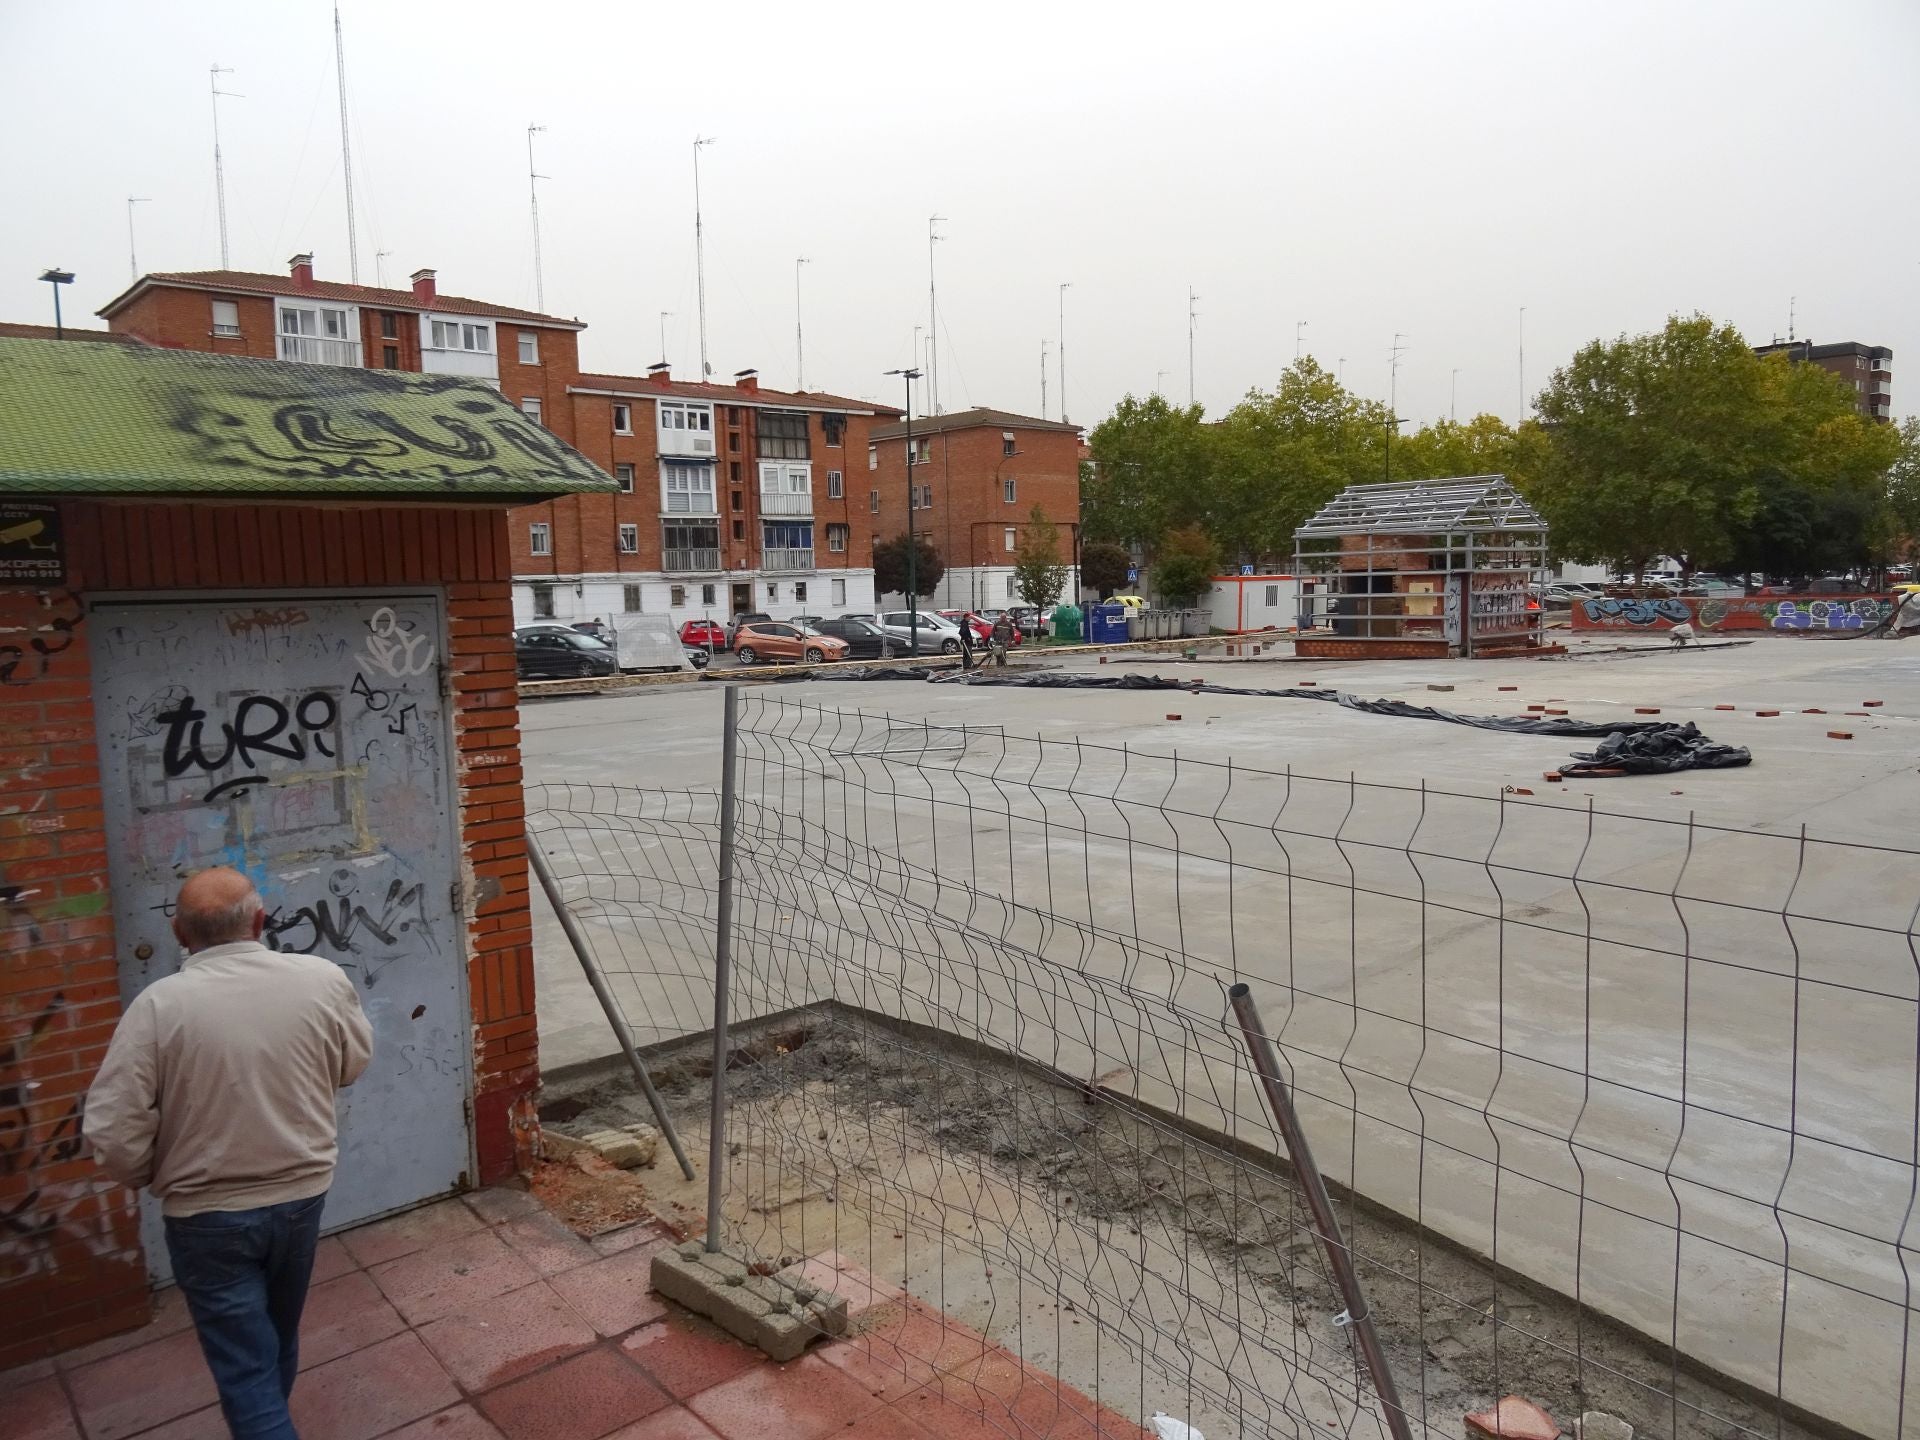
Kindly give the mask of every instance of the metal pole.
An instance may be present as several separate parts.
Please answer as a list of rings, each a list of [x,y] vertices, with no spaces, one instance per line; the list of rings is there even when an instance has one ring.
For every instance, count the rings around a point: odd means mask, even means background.
[[[57,281],[52,287],[54,298],[56,326],[56,340],[63,339],[64,335],[60,294],[60,285]]]
[[[545,313],[541,227],[538,206],[537,180],[542,177],[538,174],[535,165],[533,136],[543,131],[546,127],[530,123],[527,129],[527,143],[529,166],[530,209],[533,245],[533,256],[536,286],[536,310]]]
[[[635,1047],[630,1032],[598,967],[594,964],[585,938],[567,905],[546,856],[533,833],[529,830],[526,835],[530,864],[575,953],[613,1029],[615,1036],[686,1179],[693,1180],[694,1172],[664,1106]]]
[[[1059,392],[1062,422],[1068,422],[1067,408],[1068,402],[1065,358],[1066,350],[1064,328],[1064,291],[1070,287],[1072,282],[1061,282],[1058,288],[1059,298],[1059,326],[1058,359]]]
[[[796,390],[805,393],[804,379],[803,318],[801,284],[801,267],[810,262],[807,257],[798,257],[795,266],[796,326]]]
[[[906,473],[908,486],[907,539],[907,553],[906,557],[910,640],[910,656],[918,657],[917,572],[917,545],[914,522],[915,489],[913,480],[914,444],[912,425],[911,377],[904,380],[906,394]]]
[[[1304,1192],[1319,1237],[1335,1275],[1346,1310],[1342,1323],[1352,1327],[1394,1440],[1412,1440],[1408,1417],[1401,1403],[1348,1249],[1343,1239],[1323,1179],[1314,1160],[1284,1082],[1277,1053],[1265,1031],[1247,985],[1239,982],[1230,988],[1228,997],[1251,1054],[1266,1098],[1280,1128],[1293,1168]]]
[[[354,209],[347,85],[345,76],[343,35],[339,6],[336,0],[334,16],[336,67],[342,150],[342,165],[348,237],[350,282],[358,284],[356,222]]]
[[[728,1022],[735,839],[737,737],[739,685],[728,684],[724,693],[723,744],[715,956],[714,1037],[708,1169],[706,1252],[717,1253],[721,1250],[721,1193],[726,1143],[725,1139],[726,1077],[729,1047]]]
[[[701,148],[714,142],[715,137],[696,137],[693,143],[693,162],[696,220],[696,268],[700,371],[697,379],[704,383],[712,371],[708,361],[704,274],[704,232],[701,199],[699,158]]]

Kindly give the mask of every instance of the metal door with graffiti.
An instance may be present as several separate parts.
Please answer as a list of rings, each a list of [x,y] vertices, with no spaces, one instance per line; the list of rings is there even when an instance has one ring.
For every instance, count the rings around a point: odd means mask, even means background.
[[[183,957],[169,930],[173,898],[183,877],[211,865],[233,865],[253,878],[268,907],[267,944],[331,958],[353,977],[374,1030],[374,1055],[366,1075],[339,1098],[341,1156],[324,1223],[332,1230],[458,1189],[471,1169],[468,1112],[470,1052],[463,935],[455,889],[458,855],[448,716],[444,700],[441,605],[433,595],[358,595],[235,601],[100,602],[89,617],[122,1001],[178,968]],[[155,1205],[142,1216],[150,1270],[167,1272]]]

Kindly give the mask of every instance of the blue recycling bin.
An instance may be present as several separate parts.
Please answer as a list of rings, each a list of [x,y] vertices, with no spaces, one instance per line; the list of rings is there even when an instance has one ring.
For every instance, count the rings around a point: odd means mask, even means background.
[[[1095,644],[1125,644],[1128,639],[1128,607],[1121,604],[1098,604],[1088,607],[1088,641]]]

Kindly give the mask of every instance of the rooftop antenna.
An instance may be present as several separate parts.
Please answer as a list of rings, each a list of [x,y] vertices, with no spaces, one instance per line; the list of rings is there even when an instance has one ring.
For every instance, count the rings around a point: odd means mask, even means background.
[[[704,382],[711,373],[708,355],[704,271],[704,239],[700,184],[700,150],[715,142],[716,137],[696,137],[693,143],[693,166],[696,213],[696,263],[700,372],[700,379]]]
[[[377,249],[375,254],[376,276],[376,283],[378,287],[385,288],[383,260],[394,252],[388,250]]]
[[[1397,371],[1400,358],[1407,346],[1403,343],[1407,337],[1396,331],[1390,351],[1390,389],[1389,414],[1386,423],[1386,438],[1384,458],[1384,479],[1391,480],[1391,442],[1401,420],[1397,415]]]
[[[1062,423],[1067,422],[1067,393],[1065,363],[1064,309],[1065,290],[1071,287],[1071,282],[1062,282],[1059,286],[1059,328],[1058,373]]]
[[[129,242],[130,278],[137,281],[139,274],[134,224],[134,207],[140,203],[150,203],[150,197],[127,197],[127,211]]]
[[[666,322],[676,312],[659,312],[660,350],[662,364],[668,363],[668,357],[666,333]]]
[[[1307,320],[1298,320],[1296,324],[1296,345],[1295,358],[1296,362],[1301,358],[1303,339],[1303,333],[1308,324]]]
[[[343,32],[339,6],[336,0],[334,7],[334,22],[337,82],[340,118],[343,178],[345,193],[350,279],[353,284],[358,284],[356,223],[351,165],[346,74],[344,58]]]
[[[232,68],[219,66],[216,61],[210,68],[210,92],[212,105],[216,191],[222,269],[230,269],[230,254],[222,152],[218,116],[218,98],[245,98],[236,92],[225,92],[218,89],[218,75],[234,73]]]
[[[1190,285],[1189,290],[1188,331],[1189,351],[1189,407],[1195,403],[1194,362],[1194,333],[1197,314],[1196,304],[1198,298]]]
[[[1797,296],[1790,296],[1788,342],[1792,343],[1795,339],[1795,320],[1797,300]]]
[[[801,282],[801,267],[812,262],[806,257],[798,257],[795,263],[796,329],[796,390],[804,394],[804,350],[803,346]]]
[[[1337,361],[1336,378],[1336,385],[1343,385],[1343,376],[1344,366],[1347,357],[1338,357]]]
[[[1519,347],[1518,354],[1520,397],[1520,422],[1525,423],[1528,410],[1524,364],[1524,318],[1527,307],[1523,305],[1519,309]]]
[[[1040,342],[1040,401],[1041,417],[1044,421],[1047,417],[1048,398],[1047,389],[1047,363],[1049,342],[1044,338]]]
[[[1451,373],[1451,384],[1449,418],[1449,423],[1457,423],[1457,378],[1461,372],[1460,368],[1454,368]]]
[[[1169,372],[1163,369],[1156,371],[1156,381],[1154,394],[1159,395],[1162,393],[1164,378]]]
[[[541,231],[538,206],[537,181],[544,177],[536,171],[534,157],[534,135],[545,130],[545,126],[530,123],[527,128],[527,138],[530,202],[536,288],[536,310],[545,313]]]
[[[944,238],[937,233],[936,226],[947,218],[936,215],[929,217],[929,293],[930,315],[928,371],[929,375],[930,397],[927,413],[934,415],[942,413],[939,394],[937,362],[937,335],[938,331],[937,298],[935,283],[934,245]]]

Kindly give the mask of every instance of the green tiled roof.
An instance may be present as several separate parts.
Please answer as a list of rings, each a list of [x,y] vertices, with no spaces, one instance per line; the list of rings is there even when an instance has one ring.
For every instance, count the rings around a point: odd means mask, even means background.
[[[169,349],[67,341],[0,339],[0,494],[96,494],[361,495],[525,499],[572,492],[617,490],[616,482],[481,382],[460,377],[277,362]]]

